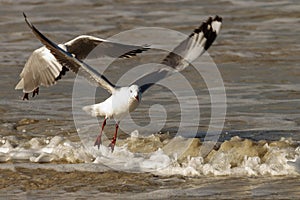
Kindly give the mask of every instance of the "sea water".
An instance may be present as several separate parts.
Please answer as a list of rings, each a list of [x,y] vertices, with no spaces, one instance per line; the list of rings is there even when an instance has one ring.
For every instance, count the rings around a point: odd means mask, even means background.
[[[244,1],[240,0],[224,1],[126,1],[104,2],[90,1],[82,2],[74,0],[49,2],[43,1],[13,1],[5,0],[0,3],[1,16],[0,21],[1,60],[0,65],[1,82],[0,95],[0,141],[1,197],[6,198],[102,198],[134,198],[138,199],[153,198],[224,198],[228,199],[257,198],[298,198],[300,189],[299,176],[299,143],[300,139],[299,128],[300,119],[299,110],[299,47],[297,43],[299,30],[299,3],[295,1]],[[100,149],[92,146],[103,119],[93,119],[81,113],[86,121],[82,127],[76,127],[73,118],[72,96],[74,76],[71,72],[54,86],[47,88],[42,87],[38,96],[27,101],[20,100],[23,92],[13,90],[19,79],[19,74],[32,51],[41,46],[39,41],[34,37],[24,22],[22,12],[26,13],[31,21],[44,33],[54,41],[59,43],[67,41],[81,34],[87,34],[103,38],[111,37],[121,32],[143,27],[154,27],[167,28],[188,34],[209,16],[219,15],[223,17],[223,27],[216,41],[208,52],[220,72],[226,93],[227,110],[224,125],[216,141],[205,141],[212,113],[211,92],[220,88],[213,88],[209,91],[204,78],[199,76],[192,67],[182,72],[193,88],[195,96],[185,96],[189,92],[176,82],[176,78],[170,79],[182,96],[178,99],[169,89],[156,85],[143,95],[142,105],[131,115],[134,122],[123,121],[114,153],[107,147],[114,132],[114,120],[109,121],[105,129],[106,136]],[[137,62],[142,62],[138,59],[117,61],[105,71],[105,76],[114,83]],[[180,100],[185,101],[184,108],[187,113],[195,113],[195,107],[191,102],[197,100],[199,108],[200,121],[190,116],[178,134],[181,118]],[[143,59],[143,63],[157,62],[158,58],[164,58],[160,52],[149,51]],[[143,41],[150,35],[125,35],[121,42]],[[96,93],[95,102],[100,102],[109,96],[106,91],[99,89]],[[157,42],[164,48],[169,48],[164,39],[159,37]],[[208,152],[202,153],[206,145],[211,147]],[[101,64],[90,62],[101,70]],[[156,127],[146,126],[155,121]],[[133,122],[143,128],[135,129]],[[200,66],[207,60],[197,61]],[[90,100],[83,98],[82,104]]]

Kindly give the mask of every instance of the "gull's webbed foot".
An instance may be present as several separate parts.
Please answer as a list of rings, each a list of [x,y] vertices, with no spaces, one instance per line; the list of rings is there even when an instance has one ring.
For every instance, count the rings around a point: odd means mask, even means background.
[[[113,138],[111,142],[108,147],[110,147],[112,152],[114,151],[114,149],[116,142],[116,138]]]
[[[99,134],[96,139],[96,142],[95,140],[94,146],[97,146],[99,150],[101,144],[102,144],[101,138],[101,134]]]
[[[39,94],[39,87],[37,87],[34,91],[33,90],[32,97],[36,97],[34,96]]]
[[[23,96],[22,100],[29,100],[29,93],[24,93],[24,96]]]

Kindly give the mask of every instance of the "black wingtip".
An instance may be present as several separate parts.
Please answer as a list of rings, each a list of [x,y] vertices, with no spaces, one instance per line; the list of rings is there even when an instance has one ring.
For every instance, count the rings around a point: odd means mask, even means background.
[[[24,11],[23,14],[26,24],[31,28],[34,26],[28,21],[27,16]]]
[[[210,17],[205,21],[201,24],[202,25],[193,31],[190,35],[191,38],[194,34],[199,34],[201,31],[204,35],[204,36],[206,39],[207,40],[204,46],[204,49],[207,50],[211,45],[214,41],[217,36],[219,31],[221,27],[222,26],[216,27],[214,27],[219,29],[214,29],[213,24],[213,23],[218,22],[222,24],[222,17],[221,17],[217,15],[214,18]]]
[[[25,12],[23,12],[23,16],[25,20],[25,21],[29,26],[29,23],[27,19],[27,14],[26,16]]]
[[[217,21],[222,22],[223,18],[222,20],[222,17],[221,17],[217,15],[216,15],[214,19],[213,20],[213,21]]]

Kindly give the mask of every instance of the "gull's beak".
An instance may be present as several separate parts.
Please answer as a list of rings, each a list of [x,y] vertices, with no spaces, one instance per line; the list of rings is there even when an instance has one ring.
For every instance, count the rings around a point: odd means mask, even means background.
[[[139,95],[136,95],[134,98],[139,102]]]

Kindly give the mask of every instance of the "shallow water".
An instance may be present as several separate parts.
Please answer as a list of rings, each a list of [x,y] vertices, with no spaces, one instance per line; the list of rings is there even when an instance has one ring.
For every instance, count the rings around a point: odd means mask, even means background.
[[[167,198],[171,197],[184,198],[249,198],[253,197],[266,199],[279,198],[295,198],[299,196],[299,158],[300,124],[299,103],[300,96],[299,67],[299,12],[300,6],[298,1],[244,1],[240,0],[222,1],[165,1],[158,3],[150,1],[128,1],[104,2],[90,1],[82,2],[74,0],[48,2],[44,1],[15,1],[5,0],[0,2],[0,37],[1,45],[0,54],[1,94],[0,105],[0,137],[1,197],[18,198],[40,198],[67,197],[71,199],[79,197],[99,198],[99,196],[107,198]],[[218,14],[223,17],[224,23],[220,35],[208,53],[218,67],[226,89],[227,111],[224,126],[216,144],[212,143],[214,149],[208,154],[203,154],[204,141],[211,116],[211,101],[205,80],[190,67],[181,73],[188,80],[196,95],[196,99],[200,108],[200,121],[191,116],[181,125],[180,97],[184,101],[184,107],[187,113],[195,113],[195,108],[191,96],[186,97],[188,91],[175,81],[177,77],[170,79],[181,95],[178,100],[172,91],[160,86],[155,86],[143,96],[143,103],[132,115],[133,122],[144,127],[135,131],[134,125],[124,120],[115,152],[112,154],[105,146],[98,150],[92,146],[99,127],[97,121],[79,113],[79,117],[84,117],[84,126],[75,127],[73,115],[78,107],[72,107],[72,96],[74,76],[70,73],[55,86],[48,88],[42,88],[39,96],[29,101],[21,101],[22,92],[14,90],[19,75],[30,53],[40,45],[39,41],[32,35],[24,22],[21,12],[26,12],[30,20],[44,33],[56,42],[64,42],[82,34],[88,34],[104,38],[110,37],[121,32],[142,27],[158,27],[171,29],[187,34],[209,16]],[[150,51],[145,54],[145,58],[117,61],[105,70],[105,74],[113,83],[120,79],[120,75],[128,71],[132,64],[141,63],[157,62],[157,57],[163,57],[160,53]],[[125,34],[121,41],[130,43],[145,40],[152,35],[134,35],[130,38]],[[97,103],[103,100],[109,95],[101,88],[97,93]],[[106,128],[108,138],[112,137],[114,126],[111,120]],[[157,43],[168,49],[167,39],[158,37]],[[166,110],[165,117],[160,106],[150,106],[159,103]],[[92,100],[81,98],[83,104]],[[207,63],[207,57],[197,63]],[[177,135],[178,129],[184,131]],[[190,139],[196,135],[199,139]],[[217,93],[220,88],[213,88]]]

